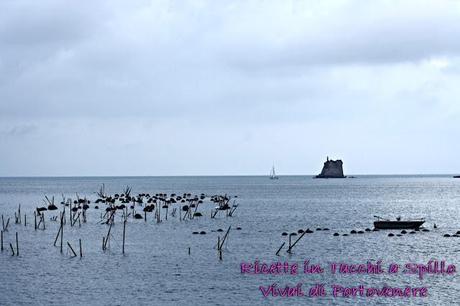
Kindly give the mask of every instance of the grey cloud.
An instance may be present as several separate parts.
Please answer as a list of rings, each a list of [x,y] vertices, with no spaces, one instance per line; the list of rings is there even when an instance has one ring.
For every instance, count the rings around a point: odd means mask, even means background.
[[[259,44],[256,37],[251,41],[246,41],[242,48],[238,48],[238,42],[230,46],[228,55],[233,63],[242,69],[249,71],[260,68],[264,73],[273,68],[295,71],[298,67],[322,67],[326,65],[348,65],[352,64],[375,65],[390,64],[404,62],[418,62],[425,59],[442,56],[458,56],[460,52],[460,41],[455,38],[460,36],[460,25],[457,21],[460,16],[460,10],[456,4],[450,11],[447,7],[443,10],[436,9],[430,13],[427,9],[403,11],[392,8],[394,15],[389,15],[389,12],[384,10],[375,16],[355,16],[349,17],[332,15],[330,19],[319,20],[315,23],[304,23],[305,28],[289,40],[281,44],[271,41],[263,42]]]
[[[460,42],[459,4],[455,1],[344,1],[336,2],[314,1],[70,1],[1,1],[0,6],[0,119],[2,123],[0,158],[6,165],[0,174],[207,174],[265,173],[275,158],[281,172],[315,173],[319,159],[328,154],[350,159],[350,172],[384,172],[393,163],[399,165],[397,152],[405,157],[418,154],[417,161],[423,169],[450,169],[447,162],[440,163],[425,152],[428,147],[447,157],[454,156],[458,146],[451,142],[444,144],[442,140],[455,137],[459,130],[457,123],[460,113],[457,101],[460,63]],[[388,161],[368,170],[359,153]],[[58,157],[49,156],[41,143],[61,148]],[[431,62],[440,58],[445,62],[445,68]],[[77,148],[85,148],[81,154],[75,155]],[[430,160],[423,164],[423,155]]]
[[[28,135],[33,133],[37,131],[38,127],[34,124],[20,124],[22,125],[17,125],[7,128],[5,127],[1,133],[5,136],[12,137],[20,137]]]

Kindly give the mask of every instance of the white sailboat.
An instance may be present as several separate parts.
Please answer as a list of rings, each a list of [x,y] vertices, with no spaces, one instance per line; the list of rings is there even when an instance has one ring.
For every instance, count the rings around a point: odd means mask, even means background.
[[[276,174],[274,164],[273,164],[270,174],[270,179],[278,179],[278,176]]]

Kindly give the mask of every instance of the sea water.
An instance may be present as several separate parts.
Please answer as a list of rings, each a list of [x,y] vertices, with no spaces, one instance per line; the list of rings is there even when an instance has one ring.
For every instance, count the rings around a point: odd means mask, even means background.
[[[429,261],[443,261],[447,264],[460,266],[460,238],[442,236],[460,231],[460,180],[447,176],[360,176],[348,179],[314,179],[310,176],[282,176],[277,180],[254,176],[210,177],[77,177],[55,178],[0,178],[0,213],[11,218],[8,230],[4,235],[5,250],[0,254],[0,305],[32,304],[81,305],[218,305],[298,304],[327,305],[381,304],[385,305],[456,304],[460,296],[460,279],[457,273],[445,274],[425,274],[422,280],[417,274],[403,273],[405,264],[428,265]],[[212,220],[210,214],[215,205],[207,199],[198,209],[204,216],[180,222],[177,215],[157,224],[153,214],[147,214],[147,222],[130,218],[126,228],[125,256],[121,252],[123,224],[118,216],[112,229],[109,250],[102,251],[102,237],[107,234],[108,226],[99,222],[105,207],[102,203],[99,210],[94,209],[96,193],[103,183],[107,193],[122,193],[126,186],[132,187],[132,193],[221,194],[236,196],[237,209],[231,218],[222,213]],[[60,211],[45,211],[46,230],[34,230],[33,210],[39,206],[46,206],[42,199],[54,196],[56,205],[61,208],[62,195],[76,200],[77,195],[91,200],[87,223],[70,227],[68,223],[64,229],[64,243],[69,242],[78,253],[78,239],[82,240],[83,258],[73,258],[66,244],[63,254],[53,244],[60,225],[49,219]],[[405,219],[426,218],[425,226],[431,231],[388,237],[389,230],[351,235],[350,230],[373,229],[374,215],[394,219],[399,215]],[[343,288],[382,288],[386,286],[402,288],[427,288],[427,297],[369,297],[356,295],[334,296],[332,290]],[[363,265],[378,263],[386,270],[390,264],[401,265],[398,273],[331,273],[331,264]],[[242,263],[298,264],[298,273],[242,273]],[[281,235],[311,228],[314,232],[306,235],[287,254],[288,236]],[[272,285],[279,289],[292,288],[297,296],[264,295]],[[218,235],[221,239],[230,225],[230,230],[220,261],[216,247]],[[14,216],[21,203],[21,215],[27,214],[27,224],[14,224]],[[323,273],[303,273],[305,261],[310,265],[322,267]],[[15,232],[18,232],[20,257],[12,256],[9,243],[15,246]],[[193,235],[193,231],[206,231],[207,235]],[[310,288],[316,288],[317,295],[309,296]],[[276,257],[275,253],[284,241],[285,246]],[[301,234],[291,237],[293,243]],[[304,295],[298,296],[300,286]],[[316,231],[328,227],[329,231]]]

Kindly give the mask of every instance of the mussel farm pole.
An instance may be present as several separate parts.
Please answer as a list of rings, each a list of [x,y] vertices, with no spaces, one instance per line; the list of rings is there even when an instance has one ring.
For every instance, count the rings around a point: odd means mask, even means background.
[[[122,249],[122,253],[125,254],[125,238],[126,222],[127,222],[125,218],[123,228],[123,240]]]

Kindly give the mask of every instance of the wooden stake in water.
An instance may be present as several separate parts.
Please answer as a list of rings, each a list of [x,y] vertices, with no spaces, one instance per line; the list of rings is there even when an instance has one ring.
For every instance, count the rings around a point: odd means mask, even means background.
[[[37,230],[37,224],[36,213],[34,210],[34,230]]]
[[[123,231],[123,238],[122,249],[122,253],[125,254],[125,235],[126,223],[126,219],[124,220]]]
[[[73,226],[72,223],[72,204],[70,201],[69,208],[69,219],[71,226]]]
[[[222,249],[222,247],[224,244],[227,238],[231,228],[231,227],[230,225],[226,233],[223,238],[221,243],[219,247],[219,249]]]
[[[291,240],[292,234],[293,233],[289,234],[289,242],[288,253],[290,253],[291,247]]]
[[[69,242],[67,242],[67,243],[73,254],[73,257],[76,257],[78,255],[76,253]]]
[[[113,224],[113,219],[109,226],[108,232],[105,239],[104,244],[103,250],[104,248],[104,251],[107,247],[107,244],[109,240],[110,236],[111,229]],[[114,216],[115,210],[109,218],[112,219]]]
[[[14,249],[12,244],[11,243],[9,244],[12,252],[12,256],[16,255],[15,254]]]
[[[4,227],[4,231],[8,231],[8,229],[10,218],[8,218],[6,224],[5,229]]]
[[[60,252],[62,255],[63,251],[63,228],[64,228],[62,223],[62,219],[66,217],[63,215],[62,214],[61,221],[61,232],[60,236],[61,234],[60,239]]]
[[[61,234],[63,227],[63,213],[60,213],[60,226],[57,234],[53,245],[56,246],[56,244],[57,240],[62,233]]]
[[[79,244],[80,254],[80,258],[82,258],[82,246],[81,239],[79,239]]]
[[[18,238],[18,234],[16,231],[16,256],[19,256],[19,249]]]
[[[287,251],[288,253],[292,253],[291,252],[293,248],[301,239],[306,233],[306,231],[304,231],[298,239],[291,245],[289,247]]]
[[[5,250],[4,249],[3,244],[3,232],[2,230],[0,236],[1,234],[1,251]]]
[[[64,206],[62,214],[63,214],[63,223],[65,226],[66,222],[65,214],[66,212],[66,207]]]
[[[276,256],[280,255],[279,254],[279,253],[284,246],[285,244],[285,243],[284,241],[276,253]]]
[[[53,246],[56,246],[57,239],[58,239],[61,233],[62,227],[62,223],[59,228],[58,232],[55,238],[55,240]]]

